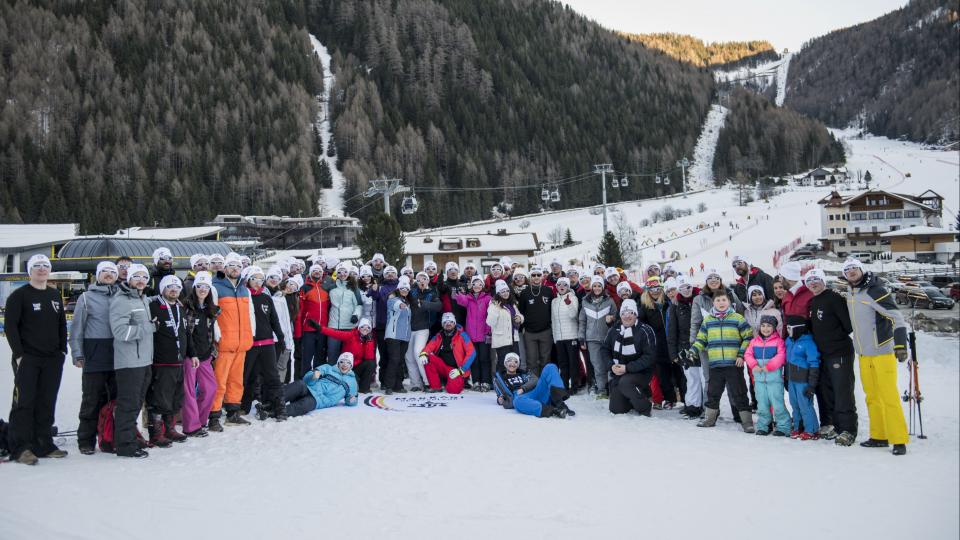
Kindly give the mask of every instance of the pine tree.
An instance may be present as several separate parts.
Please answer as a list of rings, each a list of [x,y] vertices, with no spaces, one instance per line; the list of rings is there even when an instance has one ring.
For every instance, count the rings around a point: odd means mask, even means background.
[[[571,230],[567,227],[565,234],[564,240],[563,241],[563,245],[566,246],[570,246],[574,244],[574,241],[572,237]]]
[[[597,258],[598,262],[608,267],[615,267],[622,268],[624,265],[623,254],[620,245],[612,231],[607,231],[600,244]]]
[[[361,249],[361,256],[363,260],[369,260],[376,253],[381,253],[388,264],[396,266],[400,266],[404,257],[404,241],[398,221],[390,215],[383,213],[377,213],[370,217],[365,223],[361,232],[357,235],[356,244]]]

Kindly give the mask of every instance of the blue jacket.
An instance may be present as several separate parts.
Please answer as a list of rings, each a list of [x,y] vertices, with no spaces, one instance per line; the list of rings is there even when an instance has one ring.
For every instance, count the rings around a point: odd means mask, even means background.
[[[802,369],[819,368],[820,362],[820,354],[813,339],[811,334],[806,333],[798,339],[789,338],[786,340],[787,362],[792,365]]]
[[[357,400],[358,388],[355,375],[352,370],[343,375],[335,365],[323,364],[318,368],[305,374],[304,381],[317,403],[316,408],[321,409],[336,406],[341,400],[345,400],[345,406],[357,406]],[[321,375],[319,379],[314,379],[314,371],[319,371]]]
[[[376,328],[385,328],[387,321],[388,314],[387,309],[387,303],[390,296],[396,289],[398,284],[398,280],[392,280],[388,281],[383,281],[376,292],[369,288],[365,294],[375,300]]]
[[[399,309],[401,298],[392,295],[387,302],[387,310],[388,316],[385,333],[385,338],[409,342],[411,337],[411,310],[408,302],[406,309]]]

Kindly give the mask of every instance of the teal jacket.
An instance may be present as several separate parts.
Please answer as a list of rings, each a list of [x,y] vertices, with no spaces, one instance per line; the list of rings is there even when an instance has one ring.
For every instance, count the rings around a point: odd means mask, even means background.
[[[352,370],[345,374],[340,373],[339,369],[334,365],[323,364],[319,367],[306,373],[303,380],[317,403],[316,408],[321,409],[336,406],[342,399],[348,407],[357,405],[358,386],[355,375]],[[314,379],[314,372],[319,372],[321,377]]]

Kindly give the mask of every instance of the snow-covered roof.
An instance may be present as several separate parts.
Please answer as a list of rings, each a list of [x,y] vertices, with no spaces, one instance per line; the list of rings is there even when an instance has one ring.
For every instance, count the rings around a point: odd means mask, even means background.
[[[304,261],[312,261],[318,256],[332,256],[342,260],[359,259],[361,254],[359,247],[353,246],[340,249],[329,248],[321,249],[311,249],[289,250],[277,251],[261,259],[257,259],[257,264],[261,266],[268,266],[291,257],[297,258]]]
[[[491,234],[437,235],[426,234],[410,235],[405,235],[405,254],[410,255],[432,254],[440,252],[449,253],[487,253],[496,254],[526,252],[533,252],[539,248],[535,233],[523,232],[519,233]],[[441,243],[448,245],[457,243],[461,247],[452,249],[440,249]]]
[[[172,228],[154,228],[146,229],[139,227],[132,227],[120,230],[113,236],[125,238],[147,240],[187,240],[198,239],[214,235],[224,230],[224,227],[218,226],[202,226],[198,227]]]
[[[880,236],[888,238],[895,237],[939,235],[952,235],[958,232],[950,229],[926,226],[915,226],[881,234]]]
[[[60,243],[68,241],[77,237],[78,229],[78,224],[0,224],[0,249],[24,248],[38,245]]]

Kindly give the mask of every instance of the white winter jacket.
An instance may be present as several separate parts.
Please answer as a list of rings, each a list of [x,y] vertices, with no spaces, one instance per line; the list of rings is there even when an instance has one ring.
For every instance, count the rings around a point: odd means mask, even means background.
[[[554,297],[551,302],[551,325],[554,342],[573,340],[577,340],[579,332],[579,299],[573,291],[569,291],[561,296]]]
[[[272,296],[272,298],[284,336],[284,349],[294,351],[294,346],[293,327],[290,317],[288,305],[283,293],[279,291]],[[274,339],[276,342],[276,336],[274,333]]]
[[[503,307],[497,301],[491,301],[488,306],[486,321],[491,330],[491,347],[496,348],[509,346],[519,341],[519,333],[514,328],[511,314],[509,310]],[[523,317],[517,308],[516,314],[520,315],[522,323]]]

